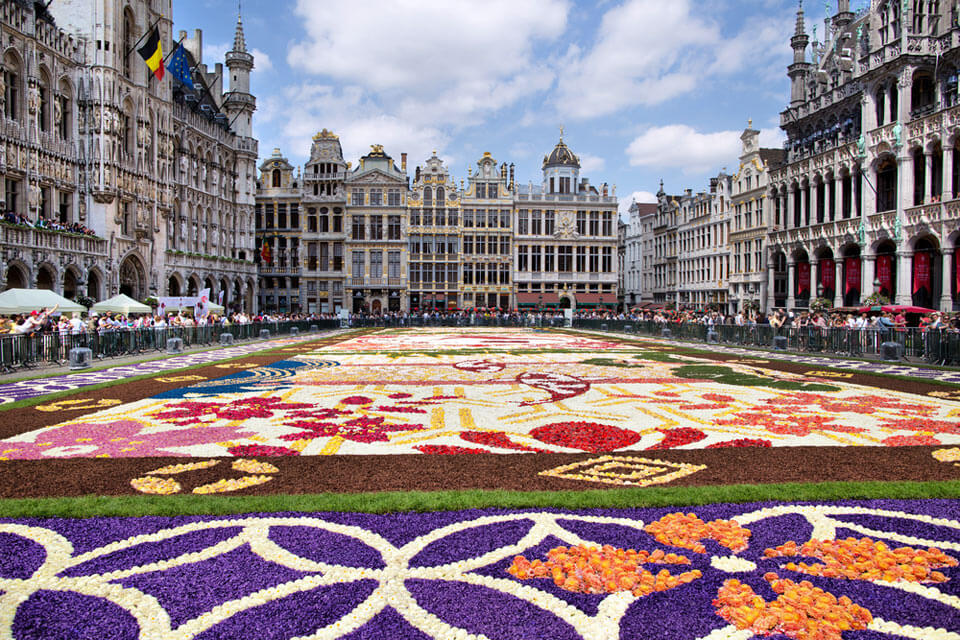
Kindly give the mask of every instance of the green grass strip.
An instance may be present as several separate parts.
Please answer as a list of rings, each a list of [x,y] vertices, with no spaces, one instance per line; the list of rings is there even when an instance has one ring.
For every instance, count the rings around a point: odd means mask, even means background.
[[[0,500],[0,517],[15,518],[38,517],[68,517],[72,518],[201,515],[226,515],[257,512],[320,511],[376,513],[450,511],[480,508],[536,508],[569,509],[661,507],[684,507],[720,503],[817,501],[822,502],[858,499],[960,499],[960,481],[938,482],[857,482],[795,483],[760,485],[733,485],[702,487],[678,487],[545,492],[524,492],[478,490],[423,492],[391,492],[348,494],[317,494],[231,497],[215,496],[139,496],[24,499]]]

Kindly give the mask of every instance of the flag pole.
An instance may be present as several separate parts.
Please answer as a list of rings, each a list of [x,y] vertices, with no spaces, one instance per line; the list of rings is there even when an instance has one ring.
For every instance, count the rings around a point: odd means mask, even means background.
[[[153,24],[136,42],[126,53],[124,56],[124,58],[128,57],[132,52],[136,50],[138,46],[143,40],[146,37],[159,25],[159,23],[163,18],[162,14]]]

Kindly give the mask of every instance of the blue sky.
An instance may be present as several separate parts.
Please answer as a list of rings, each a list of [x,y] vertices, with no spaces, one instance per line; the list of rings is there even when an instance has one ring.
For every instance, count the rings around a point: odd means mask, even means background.
[[[647,200],[663,178],[668,193],[705,189],[709,178],[725,167],[735,171],[741,134],[751,118],[764,146],[780,146],[779,116],[790,96],[786,74],[797,5],[795,0],[484,0],[365,0],[356,3],[327,0],[244,0],[242,9],[247,44],[257,57],[252,83],[259,105],[253,123],[263,157],[279,146],[295,166],[305,162],[313,133],[325,127],[340,135],[346,159],[354,162],[377,143],[398,160],[407,151],[410,175],[435,149],[459,181],[486,150],[498,160],[515,163],[518,182],[540,181],[540,163],[557,141],[562,123],[566,143],[581,157],[583,175],[593,184],[614,183],[624,211],[633,196]],[[174,0],[175,29],[204,30],[204,61],[212,66],[232,44],[237,11],[236,0]],[[825,4],[806,2],[808,32],[815,22],[822,37]],[[851,2],[858,9],[866,0]]]

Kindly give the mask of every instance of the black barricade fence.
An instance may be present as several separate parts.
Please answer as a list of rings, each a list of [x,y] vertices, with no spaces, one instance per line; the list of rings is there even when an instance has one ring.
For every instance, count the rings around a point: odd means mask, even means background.
[[[664,328],[670,329],[672,339],[707,342],[707,334],[711,329],[716,332],[719,343],[734,346],[773,348],[775,336],[787,337],[787,350],[792,351],[879,359],[883,343],[892,342],[899,344],[905,357],[931,364],[960,366],[960,333],[946,330],[924,330],[917,328],[852,329],[845,327],[790,327],[777,329],[769,325],[709,325],[683,323],[623,320],[573,319],[574,328],[600,331],[605,324],[608,331],[662,337]]]
[[[297,327],[301,335],[307,334],[312,324],[323,330],[339,329],[340,323],[336,318],[290,322],[266,322],[246,324],[235,324],[227,326],[213,325],[186,327],[145,328],[95,331],[76,334],[58,332],[28,335],[14,334],[0,335],[0,372],[6,372],[25,367],[65,364],[69,359],[69,351],[76,347],[90,348],[95,359],[105,359],[128,355],[134,355],[165,350],[169,338],[181,338],[185,346],[213,346],[219,344],[219,336],[224,333],[231,333],[236,341],[258,338],[261,329],[269,329],[272,337],[289,335],[292,327]]]

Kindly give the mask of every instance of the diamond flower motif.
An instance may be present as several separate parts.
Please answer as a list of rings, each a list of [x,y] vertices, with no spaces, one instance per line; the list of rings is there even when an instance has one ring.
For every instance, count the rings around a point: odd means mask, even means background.
[[[680,478],[688,476],[707,468],[707,466],[638,457],[603,456],[542,471],[539,475],[572,480],[580,480],[612,484],[642,487],[668,483]]]

